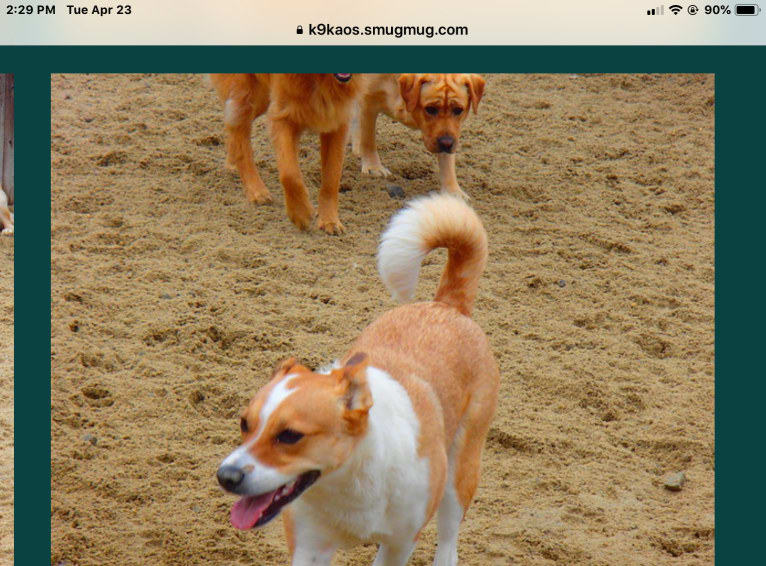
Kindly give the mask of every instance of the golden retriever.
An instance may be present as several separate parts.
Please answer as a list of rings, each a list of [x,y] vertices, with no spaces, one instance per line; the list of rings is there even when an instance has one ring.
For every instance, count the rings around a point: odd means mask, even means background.
[[[263,203],[270,201],[271,197],[255,166],[250,139],[251,125],[255,118],[266,113],[275,150],[280,181],[284,189],[287,215],[299,229],[307,229],[315,215],[298,164],[298,141],[302,132],[308,128],[320,134],[321,186],[318,197],[318,227],[329,234],[340,234],[344,229],[338,217],[338,196],[348,128],[355,102],[360,94],[364,80],[363,76],[339,73],[334,74],[212,74],[211,79],[224,105],[224,121],[227,134],[227,164],[237,169],[243,182],[246,197],[252,202]]]

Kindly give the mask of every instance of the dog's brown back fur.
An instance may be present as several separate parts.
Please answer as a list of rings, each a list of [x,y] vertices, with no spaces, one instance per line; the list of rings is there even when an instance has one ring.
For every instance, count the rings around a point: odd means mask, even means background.
[[[323,133],[336,130],[341,126],[349,122],[353,103],[361,91],[362,84],[361,77],[346,83],[340,83],[328,74],[283,74],[281,75],[256,75],[256,79],[269,85],[272,105],[269,111],[269,119],[274,120],[286,119],[293,122],[297,127],[310,129],[319,133]]]

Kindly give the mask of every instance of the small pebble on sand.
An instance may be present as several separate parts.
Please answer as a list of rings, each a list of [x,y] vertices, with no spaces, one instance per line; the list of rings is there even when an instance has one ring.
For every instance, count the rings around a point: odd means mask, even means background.
[[[397,198],[402,199],[405,197],[405,193],[402,187],[397,185],[390,184],[385,187],[388,193],[391,198]]]
[[[682,471],[677,473],[668,474],[664,479],[664,487],[669,490],[674,491],[680,491],[686,480],[685,474]]]

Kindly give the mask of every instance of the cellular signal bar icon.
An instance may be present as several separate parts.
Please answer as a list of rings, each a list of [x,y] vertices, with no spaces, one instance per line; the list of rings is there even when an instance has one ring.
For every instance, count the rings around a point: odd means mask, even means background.
[[[647,15],[651,16],[658,15],[664,15],[664,5],[661,5],[661,6],[647,10]]]

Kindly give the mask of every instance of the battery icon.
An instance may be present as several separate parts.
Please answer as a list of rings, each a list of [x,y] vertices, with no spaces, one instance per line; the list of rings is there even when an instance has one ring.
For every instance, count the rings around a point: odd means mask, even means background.
[[[738,16],[753,16],[758,15],[760,11],[760,7],[756,4],[736,4],[735,7],[735,14]]]

